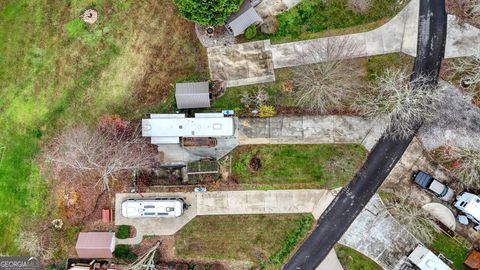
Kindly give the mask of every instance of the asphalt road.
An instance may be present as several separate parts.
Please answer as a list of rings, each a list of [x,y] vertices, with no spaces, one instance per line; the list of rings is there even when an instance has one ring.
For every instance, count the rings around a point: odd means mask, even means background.
[[[414,136],[404,139],[392,139],[384,134],[372,150],[361,168],[347,186],[343,188],[318,220],[317,227],[285,266],[283,270],[314,270],[318,266],[356,218],[386,178],[392,169],[404,153]],[[417,54],[411,79],[413,80],[420,76],[429,76],[429,82],[432,86],[437,84],[440,67],[444,54],[446,34],[447,16],[445,10],[445,0],[420,0],[419,28]],[[414,125],[417,130],[422,125],[419,123]]]

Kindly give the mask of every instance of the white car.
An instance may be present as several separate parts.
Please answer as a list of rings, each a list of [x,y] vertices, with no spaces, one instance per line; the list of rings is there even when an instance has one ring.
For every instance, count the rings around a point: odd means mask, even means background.
[[[182,198],[147,198],[145,199],[131,199],[127,200],[122,203],[122,216],[129,218],[154,217],[177,217],[181,216],[186,205]]]

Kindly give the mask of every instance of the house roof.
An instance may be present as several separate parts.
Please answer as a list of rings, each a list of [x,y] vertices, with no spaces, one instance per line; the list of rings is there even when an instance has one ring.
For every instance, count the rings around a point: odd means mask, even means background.
[[[154,144],[177,144],[180,142],[179,137],[214,137],[233,136],[234,132],[234,127],[233,118],[229,117],[223,117],[223,114],[219,113],[196,113],[194,118],[185,118],[185,114],[171,115],[172,114],[165,115],[153,114],[150,119],[142,119],[142,136],[147,137],[151,137],[151,142]]]
[[[249,0],[245,0],[241,5],[239,10],[231,15],[227,20],[226,26],[229,31],[235,36],[237,36],[244,33],[245,31],[250,25],[263,21],[261,17],[260,17],[252,6]]]
[[[78,237],[76,245],[76,249],[78,257],[83,258],[112,258],[112,253],[114,249],[115,245],[115,238],[114,233],[110,232],[81,232]]]
[[[209,82],[191,82],[187,83],[176,83],[176,92],[175,94],[177,106],[179,109],[192,108],[203,108],[210,107],[209,86]]]

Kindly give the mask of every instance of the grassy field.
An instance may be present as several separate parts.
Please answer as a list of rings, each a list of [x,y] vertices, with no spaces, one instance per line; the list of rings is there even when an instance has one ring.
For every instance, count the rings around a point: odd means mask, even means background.
[[[359,269],[366,270],[381,270],[382,268],[376,263],[374,261],[355,250],[343,245],[337,244],[335,247],[335,251],[340,262],[345,270],[355,270]]]
[[[250,184],[269,185],[280,188],[282,185],[289,186],[289,185],[304,184],[313,188],[334,188],[342,186],[351,179],[363,161],[367,152],[361,145],[351,144],[324,144],[322,145],[266,145],[242,146],[238,148],[233,152],[232,169],[232,174],[239,179],[239,183],[244,184]],[[262,167],[256,172],[249,171],[248,164],[251,158],[255,155],[261,159]]]
[[[239,260],[252,262],[264,269],[279,269],[299,242],[305,238],[312,225],[313,219],[309,214],[287,214],[283,215],[239,215],[217,216],[197,216],[180,231],[175,236],[176,253],[178,257],[186,259]]]
[[[196,39],[192,25],[181,18],[170,1],[94,0],[61,1],[57,0],[45,1],[10,0],[0,3],[0,122],[0,220],[0,253],[16,254],[20,251],[14,242],[17,233],[33,219],[48,215],[44,206],[48,200],[48,179],[42,179],[36,157],[46,139],[66,126],[81,122],[93,123],[104,113],[116,113],[128,118],[140,116],[144,112],[161,105],[164,98],[173,89],[172,82],[188,74],[205,72],[205,52]],[[84,25],[78,18],[81,11],[92,6],[99,12],[99,20],[92,26]]]
[[[452,269],[459,270],[467,270],[463,263],[469,253],[469,249],[463,244],[459,241],[465,241],[466,240],[460,237],[459,236],[458,241],[448,236],[442,233],[435,233],[435,240],[431,246],[431,250],[442,254],[446,257],[453,262]]]
[[[336,35],[366,31],[371,30],[381,25],[400,11],[402,6],[398,4],[398,0],[372,0],[372,6],[367,12],[363,13],[354,12],[348,8],[347,0],[332,1],[312,0],[304,0],[295,7],[283,13],[277,15],[278,29],[276,33],[270,35],[262,33],[258,30],[255,39],[270,39],[275,43],[316,38],[323,36]]]

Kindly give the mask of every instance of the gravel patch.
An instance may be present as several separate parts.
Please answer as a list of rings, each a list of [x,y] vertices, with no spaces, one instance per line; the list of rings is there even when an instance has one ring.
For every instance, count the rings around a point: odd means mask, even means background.
[[[480,150],[480,109],[471,103],[471,97],[467,96],[459,89],[445,81],[439,82],[439,89],[445,96],[445,104],[439,107],[433,120],[429,123],[423,125],[419,132],[419,137],[425,147],[429,150],[442,146],[453,146],[471,149]]]
[[[224,26],[216,27],[215,26],[214,31],[211,35],[207,34],[207,28],[197,24],[195,24],[195,31],[198,38],[202,45],[207,48],[211,47],[220,46],[226,46],[230,45],[235,44],[235,37],[228,32]]]

